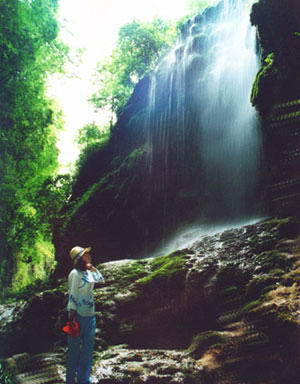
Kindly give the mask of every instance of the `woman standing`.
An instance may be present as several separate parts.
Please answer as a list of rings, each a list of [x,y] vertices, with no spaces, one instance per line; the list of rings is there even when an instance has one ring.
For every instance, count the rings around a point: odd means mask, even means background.
[[[67,384],[74,384],[77,375],[77,384],[86,384],[90,383],[90,375],[92,364],[92,358],[94,346],[94,341],[96,325],[95,311],[93,295],[93,291],[94,283],[104,282],[104,279],[100,272],[91,264],[90,247],[84,248],[77,246],[70,250],[70,256],[74,263],[74,267],[68,277],[68,282],[69,292],[67,309],[69,314],[69,321],[77,320],[80,326],[80,335],[76,338],[68,335],[68,346],[66,380]]]

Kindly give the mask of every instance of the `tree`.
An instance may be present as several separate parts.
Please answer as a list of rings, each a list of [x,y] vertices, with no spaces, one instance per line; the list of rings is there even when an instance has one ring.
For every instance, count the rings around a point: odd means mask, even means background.
[[[204,9],[217,3],[220,0],[189,0],[188,3],[188,8],[191,14],[194,15],[198,13],[201,13]]]
[[[79,129],[78,135],[77,138],[77,143],[82,146],[85,146],[89,144],[92,144],[99,141],[105,136],[107,135],[107,129],[103,130],[100,129],[95,123],[91,123],[86,125]]]
[[[164,22],[160,19],[156,19],[150,23],[144,23],[136,20],[120,28],[117,45],[111,56],[103,62],[98,64],[96,76],[100,86],[99,91],[92,96],[91,100],[97,108],[108,108],[114,113],[118,114],[129,99],[135,85],[145,74],[154,69],[160,56],[169,48],[171,43],[175,40],[176,34],[176,29],[173,24]]]
[[[1,154],[0,163],[0,264],[1,273],[0,285],[8,285],[15,276],[16,287],[29,283],[31,279],[42,276],[47,270],[50,258],[46,259],[51,250],[49,223],[38,207],[39,193],[45,181],[57,168],[56,130],[62,125],[61,113],[46,96],[46,82],[49,74],[63,70],[63,65],[68,49],[57,39],[58,27],[55,14],[58,6],[58,0],[0,0],[0,85],[0,150]],[[28,266],[30,258],[34,257],[33,263]],[[38,241],[40,253],[36,251]],[[41,255],[45,252],[44,259]]]

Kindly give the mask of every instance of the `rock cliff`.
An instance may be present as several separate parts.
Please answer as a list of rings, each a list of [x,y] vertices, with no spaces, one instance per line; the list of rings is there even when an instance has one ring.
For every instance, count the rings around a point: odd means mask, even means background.
[[[252,23],[257,26],[259,44],[261,49],[262,65],[255,82],[252,93],[252,101],[261,113],[262,119],[262,131],[264,135],[264,150],[266,161],[265,174],[264,178],[268,193],[269,211],[278,214],[299,214],[300,192],[300,137],[299,133],[300,105],[300,78],[299,74],[300,58],[300,3],[296,0],[288,0],[284,2],[277,0],[261,0],[252,7],[251,19]]]
[[[137,258],[150,253],[180,226],[199,220],[213,220],[233,215],[254,215],[265,211],[264,203],[255,181],[249,185],[254,177],[246,165],[246,159],[257,155],[252,153],[251,137],[237,155],[231,158],[230,145],[235,148],[241,146],[241,141],[229,138],[221,115],[232,116],[230,102],[221,111],[215,134],[206,140],[214,139],[213,143],[205,145],[203,141],[203,131],[209,131],[209,122],[203,122],[206,100],[210,90],[210,62],[216,60],[212,47],[215,43],[213,31],[222,10],[222,2],[189,20],[183,25],[177,48],[171,52],[171,57],[162,58],[154,77],[148,76],[139,82],[113,129],[111,138],[103,147],[89,156],[80,171],[74,186],[72,198],[65,210],[65,217],[55,229],[55,242],[58,267],[57,273],[64,273],[68,266],[68,251],[74,244],[89,245],[93,247],[98,261],[113,260],[125,258]],[[248,179],[244,186],[242,203],[244,210],[240,209],[235,194],[242,182],[237,182],[247,174]],[[233,140],[220,154],[216,149],[212,161],[209,152],[204,160],[204,153],[208,147],[218,148]],[[205,68],[207,80],[202,85],[202,75]],[[214,169],[215,159],[217,163],[211,176],[206,169]],[[221,173],[219,169],[226,166],[226,172]],[[251,106],[247,96],[246,109]],[[226,126],[234,125],[231,120]],[[216,113],[220,108],[215,109],[210,105]],[[219,83],[213,86],[218,89]],[[212,105],[215,100],[212,96]]]

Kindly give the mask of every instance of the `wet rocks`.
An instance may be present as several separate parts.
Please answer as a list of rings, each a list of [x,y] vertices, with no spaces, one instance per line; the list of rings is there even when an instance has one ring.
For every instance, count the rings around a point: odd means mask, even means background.
[[[155,349],[149,350],[137,349],[129,349],[124,346],[117,346],[111,348],[107,351],[97,354],[96,361],[93,372],[95,382],[121,384],[125,383],[148,384],[155,383],[159,384],[166,383],[170,384],[181,383],[186,383],[193,378],[195,383],[200,382],[200,377],[204,378],[205,374],[202,366],[195,360],[182,352],[173,350],[163,350]]]
[[[106,279],[105,285],[96,286],[95,293],[97,316],[97,332],[93,376],[95,383],[169,383],[249,384],[263,383],[282,384],[283,377],[290,384],[299,383],[299,349],[296,344],[299,331],[300,265],[300,240],[293,229],[295,221],[290,218],[274,218],[202,238],[189,247],[165,256],[140,260],[127,260],[105,263],[98,266]],[[0,337],[10,327],[7,340],[15,349],[6,351],[6,356],[16,353],[28,353],[31,360],[39,352],[61,354],[57,363],[56,372],[64,372],[64,354],[66,350],[66,340],[57,327],[55,332],[49,331],[65,305],[66,288],[59,287],[55,290],[39,293],[16,310],[13,303],[0,307]],[[32,332],[38,330],[38,317],[33,317],[38,311],[46,325],[34,336]],[[17,364],[10,363],[18,373],[23,372]],[[28,340],[34,340],[29,349]],[[13,356],[11,362],[19,359]]]

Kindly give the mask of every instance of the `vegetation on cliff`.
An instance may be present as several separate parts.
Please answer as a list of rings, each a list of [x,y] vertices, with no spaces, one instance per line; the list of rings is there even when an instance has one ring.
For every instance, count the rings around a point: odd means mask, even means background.
[[[54,265],[54,249],[52,243],[51,227],[49,219],[45,214],[51,211],[51,218],[62,207],[57,200],[60,199],[61,193],[52,178],[57,166],[56,132],[62,125],[61,114],[54,102],[46,97],[46,81],[49,74],[61,70],[68,49],[57,40],[58,28],[55,14],[58,4],[55,0],[40,1],[16,0],[7,1],[1,0],[0,5],[1,82],[0,97],[1,106],[0,117],[1,126],[0,193],[1,197],[0,212],[0,237],[1,241],[0,254],[0,287],[3,294],[3,287],[12,284],[14,292],[31,283],[35,279],[43,279],[48,276]],[[44,198],[50,190],[53,199]]]
[[[298,71],[300,60],[299,47],[300,49],[300,40],[298,32],[300,19],[299,4],[296,0],[288,0],[285,2],[278,0],[260,0],[253,5],[251,15],[251,21],[253,25],[257,26],[258,34],[259,46],[261,53],[262,66],[255,80],[251,98],[252,102],[263,115],[269,110],[272,105],[290,101],[299,97],[299,89],[300,85]]]
[[[153,69],[162,53],[173,43],[176,36],[176,31],[173,25],[160,19],[156,19],[148,23],[137,21],[129,23],[120,28],[117,45],[112,54],[104,63],[100,62],[98,66],[97,73],[98,82],[101,86],[99,91],[92,96],[91,100],[97,108],[108,108],[113,113],[119,114],[131,95],[135,85],[147,73]],[[112,116],[111,125],[113,120]]]

